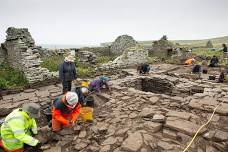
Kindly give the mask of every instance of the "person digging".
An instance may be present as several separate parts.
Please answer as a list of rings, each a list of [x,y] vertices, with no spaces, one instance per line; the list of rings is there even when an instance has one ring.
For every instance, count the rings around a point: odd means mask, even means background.
[[[76,125],[77,119],[80,113],[80,107],[81,107],[78,101],[78,95],[74,92],[67,92],[67,93],[60,97],[61,98],[57,98],[53,101],[52,110],[52,131],[57,132],[61,131],[64,128],[72,128]]]
[[[26,103],[20,108],[13,110],[5,119],[1,127],[1,134],[0,147],[6,152],[23,152],[25,148],[25,146],[32,147],[36,151],[40,148],[41,144],[39,139],[34,138],[33,135],[37,134],[38,133],[37,128],[37,126],[35,118],[41,117],[40,116],[40,107],[38,104],[32,103]]]

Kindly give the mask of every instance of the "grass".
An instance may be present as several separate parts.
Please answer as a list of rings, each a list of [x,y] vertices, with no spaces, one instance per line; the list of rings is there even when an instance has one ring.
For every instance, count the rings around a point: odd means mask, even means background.
[[[50,71],[53,72],[58,71],[59,65],[64,61],[64,57],[60,55],[55,55],[57,56],[46,57],[42,58],[43,63],[42,61],[41,66],[42,67],[46,68]]]
[[[10,67],[7,63],[4,63],[0,65],[0,88],[3,89],[11,89],[22,88],[26,86],[27,84],[28,86],[28,82],[25,77],[23,73],[24,72],[22,72],[18,69],[14,69]]]
[[[107,63],[110,61],[112,61],[117,57],[115,56],[98,56],[97,59],[96,59],[98,64],[102,64]]]
[[[59,65],[63,63],[64,59],[64,57],[62,56],[50,56],[52,57],[48,57],[42,58],[43,64],[42,62],[41,67],[47,68],[50,71],[55,72],[59,70]],[[94,68],[88,65],[82,64],[77,61],[79,61],[78,58],[75,58],[75,64],[77,72],[77,74],[80,78],[81,77],[87,76],[94,72]]]
[[[192,52],[193,55],[201,56],[200,55],[202,56],[213,57],[214,55],[218,57],[220,57],[222,55],[222,51],[214,51],[206,49],[194,49]]]

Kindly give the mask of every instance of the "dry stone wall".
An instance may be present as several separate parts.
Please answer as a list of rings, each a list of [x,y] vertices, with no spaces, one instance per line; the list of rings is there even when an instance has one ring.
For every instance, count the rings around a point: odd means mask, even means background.
[[[118,55],[122,54],[124,50],[130,47],[133,47],[137,45],[138,43],[137,41],[133,39],[133,37],[126,35],[122,35],[118,37],[117,37],[115,41],[111,44],[110,50],[113,54],[117,54]]]
[[[30,84],[34,83],[48,79],[52,79],[56,77],[54,73],[48,71],[48,69],[40,67],[41,60],[39,52],[41,48],[41,47],[35,45],[35,42],[28,30],[27,28],[17,28],[11,27],[7,29],[6,34],[7,32],[6,40],[2,45],[3,52],[6,52],[6,57],[7,61],[12,67],[17,68],[24,72],[25,76]]]
[[[123,68],[130,66],[133,66],[138,64],[147,62],[148,56],[148,50],[144,49],[144,47],[139,45],[136,45],[138,46],[128,48],[124,50],[123,54],[118,57],[113,61],[106,64],[104,64],[98,68],[99,70],[108,69]]]

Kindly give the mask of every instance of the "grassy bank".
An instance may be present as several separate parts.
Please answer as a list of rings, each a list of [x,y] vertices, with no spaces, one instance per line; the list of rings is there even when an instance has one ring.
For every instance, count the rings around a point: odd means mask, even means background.
[[[20,70],[11,68],[7,63],[2,63],[4,64],[0,64],[0,88],[3,89],[10,89],[21,88],[26,87],[24,86],[28,85],[28,83],[25,77],[24,76],[24,75]]]

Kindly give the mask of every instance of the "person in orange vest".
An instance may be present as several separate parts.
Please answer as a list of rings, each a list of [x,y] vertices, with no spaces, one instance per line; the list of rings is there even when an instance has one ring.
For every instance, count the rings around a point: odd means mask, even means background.
[[[185,61],[186,66],[187,65],[191,65],[194,64],[196,60],[193,58],[191,58]]]
[[[75,126],[77,119],[80,113],[80,107],[81,107],[78,101],[78,95],[74,92],[67,92],[66,94],[59,98],[57,98],[53,101],[52,112],[52,130],[55,132],[57,132],[64,128],[71,128]]]

